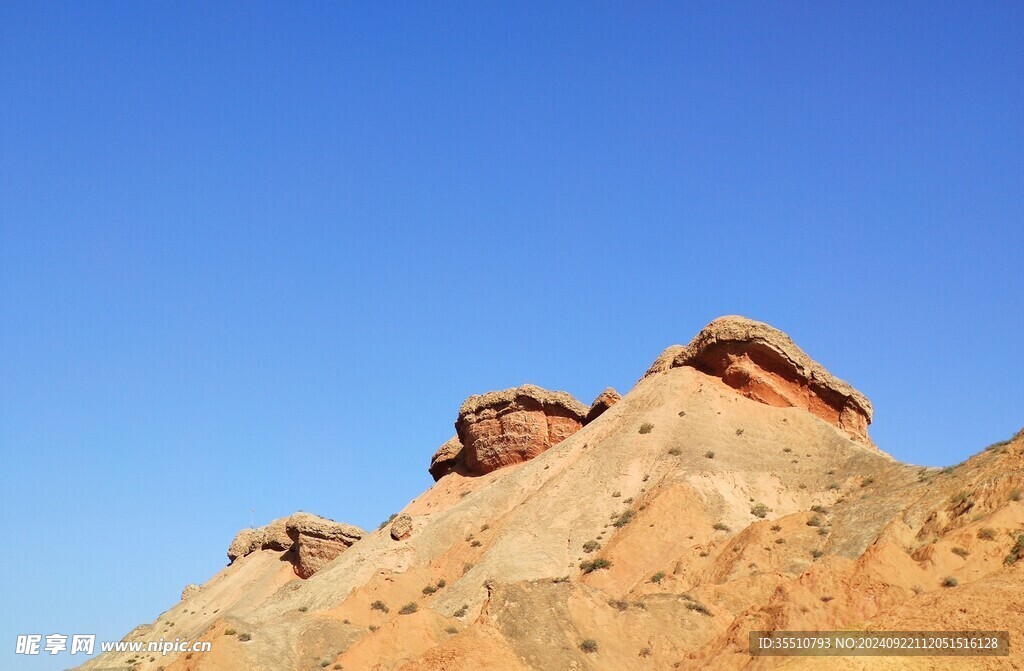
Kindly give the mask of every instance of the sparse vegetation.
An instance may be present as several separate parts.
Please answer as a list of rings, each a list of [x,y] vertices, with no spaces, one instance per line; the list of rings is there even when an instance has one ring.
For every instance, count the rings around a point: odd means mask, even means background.
[[[950,588],[958,586],[958,581],[956,577],[951,576],[947,576],[941,580],[941,584],[943,587]]]
[[[818,505],[814,505],[809,509],[813,512],[821,514],[828,514],[828,510],[824,506]]]
[[[437,592],[437,588],[432,585],[428,585],[421,589],[424,595],[429,595],[433,594]]]
[[[814,559],[818,559],[822,557],[824,554],[824,552],[816,549],[817,550],[813,550],[811,554]]]
[[[986,527],[978,530],[977,534],[977,538],[983,540],[994,540],[996,535],[995,530],[991,528]]]
[[[808,519],[805,525],[813,527],[818,527],[822,526],[823,521],[817,514]]]
[[[1016,539],[1014,546],[1011,549],[1009,553],[1004,559],[1004,563],[1008,565],[1012,565],[1024,558],[1024,534],[1019,534]]]
[[[765,518],[770,510],[767,505],[762,503],[758,503],[752,507],[750,511],[753,516],[760,518]]]
[[[782,450],[785,453],[790,453],[792,452],[792,448],[787,447]]]
[[[824,527],[822,527],[817,530],[818,535],[821,536],[827,536],[829,533],[828,529]]]
[[[691,600],[686,603],[686,609],[694,611],[706,616],[711,616],[711,612],[703,604],[695,600]]]
[[[827,603],[835,599],[834,598],[834,597],[826,595],[820,597],[820,601]]]
[[[963,547],[956,546],[958,547],[953,547],[951,551],[955,554],[963,558],[965,558],[971,553]]]
[[[471,547],[479,547],[483,544],[478,540],[474,540],[470,543]]]
[[[297,609],[300,612],[304,613],[308,611],[308,607],[306,606],[302,606]]]
[[[457,634],[458,630],[455,626],[450,626],[445,629],[446,633],[454,635],[455,634]]]
[[[583,546],[583,552],[590,553],[595,551],[601,547],[600,543],[594,540],[586,542]]]
[[[621,491],[616,491],[611,494],[611,496],[614,498],[618,498],[622,496]]]
[[[867,487],[874,483],[874,478],[872,477],[868,477],[863,479],[860,486],[863,487],[861,488]]]
[[[579,644],[579,648],[584,652],[589,653],[595,653],[598,649],[598,643],[593,639],[585,639]]]
[[[646,422],[640,426],[639,431],[640,434],[648,434],[653,430],[654,426],[652,423]]]
[[[227,628],[224,633],[227,636],[233,636],[237,633],[235,629],[233,628]]]
[[[629,606],[629,602],[624,600],[618,599],[609,599],[608,603],[611,607],[616,609],[620,611],[626,611]]]
[[[252,638],[251,634],[247,633],[240,633],[242,634],[238,634],[238,640],[242,642],[247,642],[251,640]]]
[[[581,570],[586,574],[590,573],[596,570],[606,569],[612,566],[612,562],[604,558],[597,558],[593,560],[586,560],[580,563]]]
[[[447,583],[445,579],[444,580],[443,578],[438,580],[437,587],[439,589],[446,587]]]
[[[385,603],[380,600],[375,600],[371,605],[371,609],[380,611],[384,613],[389,613],[389,607]]]
[[[378,530],[385,528],[389,524],[397,517],[397,513],[393,513],[384,521],[378,526]]]
[[[778,524],[773,524],[770,528],[771,531],[776,532],[780,531],[782,527]]]
[[[659,583],[663,580],[666,575],[664,571],[660,571],[651,576],[650,582],[655,583]]]
[[[833,481],[829,483],[826,487],[827,490],[831,490],[832,491],[841,489],[839,483]]]
[[[678,456],[683,452],[678,448],[673,447],[668,450],[668,454],[674,456]]]
[[[714,459],[715,457],[715,452],[709,450],[704,453],[704,457],[708,459]]]
[[[372,633],[373,633],[379,630],[379,626],[375,625],[369,625],[368,630]]]
[[[785,539],[780,537],[775,540],[774,543],[779,544],[783,544],[786,542]]]
[[[645,658],[650,656],[652,651],[650,647],[643,647],[639,652],[639,656]]]
[[[735,434],[736,436],[740,436],[743,435],[745,429],[739,428],[737,430],[736,428]]]
[[[966,502],[970,501],[970,497],[969,493],[965,491],[961,491],[956,494],[951,498],[951,502],[954,506],[962,504]]]
[[[722,522],[717,522],[713,525],[713,529],[718,531],[729,532],[731,527]]]
[[[634,512],[631,510],[624,511],[613,523],[613,526],[620,528],[626,525],[632,520],[634,516]]]
[[[464,617],[467,613],[468,609],[468,604],[463,604],[460,608],[453,613],[453,617],[460,618]]]
[[[1010,492],[1009,496],[1009,500],[1015,502],[1021,501],[1024,496],[1024,492],[1019,489],[1015,489]]]
[[[419,605],[414,602],[410,602],[402,606],[398,614],[405,615],[416,613],[419,609]]]

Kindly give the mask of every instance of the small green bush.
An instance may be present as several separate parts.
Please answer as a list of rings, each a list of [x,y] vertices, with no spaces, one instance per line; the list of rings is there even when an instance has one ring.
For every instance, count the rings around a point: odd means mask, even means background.
[[[426,585],[422,590],[423,595],[429,595],[433,594],[437,592],[437,588],[432,585]]]
[[[650,582],[655,583],[659,583],[663,580],[667,573],[660,571],[651,576]]]
[[[816,515],[809,519],[806,523],[807,526],[815,527],[819,527],[823,524],[821,518]]]
[[[579,645],[581,650],[587,653],[595,653],[598,649],[598,643],[593,639],[584,639]]]
[[[872,477],[868,477],[863,479],[860,486],[863,488],[863,487],[867,487],[874,483],[874,478]]]
[[[601,547],[600,543],[594,540],[586,542],[583,546],[583,551],[587,553],[593,552],[597,550]]]
[[[590,573],[596,570],[606,569],[612,566],[612,562],[604,558],[597,558],[593,560],[586,560],[580,563],[580,567],[584,573]]]
[[[958,586],[958,581],[955,577],[951,576],[946,576],[941,582],[942,587],[950,588]]]
[[[959,547],[954,547],[951,551],[955,554],[963,558],[965,558],[971,553],[963,547]]]
[[[674,456],[678,456],[683,452],[678,448],[673,447],[668,450],[668,454]]]
[[[235,629],[233,628],[229,628],[225,630],[224,634],[228,636],[233,636],[237,633]]]
[[[371,605],[371,609],[380,611],[384,613],[389,613],[389,607],[383,602],[379,600],[375,600]]]
[[[818,505],[813,505],[810,510],[813,512],[821,514],[828,514],[828,510],[824,506]]]
[[[770,510],[766,504],[759,503],[752,507],[750,511],[753,516],[760,518],[765,518]]]
[[[377,625],[369,625],[368,629],[371,633],[375,632],[379,630],[379,626]]]
[[[650,433],[653,429],[654,425],[648,422],[645,422],[640,426],[639,431],[640,434],[646,434]]]
[[[977,538],[983,540],[994,540],[996,535],[995,530],[990,528],[981,528],[977,533]]]
[[[812,551],[812,556],[814,559],[818,559],[822,557],[824,554],[824,552],[816,549]]]
[[[722,522],[717,522],[713,525],[713,529],[719,531],[728,532],[730,531],[730,527]]]
[[[419,610],[419,606],[414,602],[409,602],[400,609],[399,614],[406,615],[414,613]]]
[[[453,616],[457,618],[462,618],[467,614],[468,608],[468,604],[463,604],[460,608],[453,613]]]
[[[1009,499],[1012,501],[1017,502],[1021,501],[1024,496],[1024,492],[1019,489],[1015,489],[1010,492]]]
[[[1024,534],[1019,534],[1014,545],[1011,549],[1009,553],[1004,559],[1004,563],[1008,565],[1012,565],[1024,558]]]
[[[243,642],[247,642],[251,640],[252,636],[248,633],[242,633],[238,635],[238,640]]]
[[[715,452],[709,450],[704,453],[704,457],[708,459],[714,459],[715,457]]]
[[[449,634],[453,634],[451,635],[457,634],[458,630],[457,628],[453,626],[448,626],[445,631]]]
[[[613,526],[620,528],[626,525],[632,520],[634,516],[634,512],[631,510],[626,510],[613,522]]]

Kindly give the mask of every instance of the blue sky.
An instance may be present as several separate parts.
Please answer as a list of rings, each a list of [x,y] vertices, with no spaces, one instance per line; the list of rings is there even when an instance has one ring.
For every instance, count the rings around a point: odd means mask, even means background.
[[[113,640],[172,605],[185,583],[204,581],[224,564],[227,544],[255,510],[258,523],[302,509],[371,528],[429,485],[428,457],[450,435],[458,404],[469,394],[531,382],[591,400],[607,384],[626,391],[666,345],[686,341],[714,316],[737,313],[770,322],[874,401],[877,444],[902,460],[931,465],[952,464],[1024,426],[1019,343],[1024,323],[1024,10],[1015,3],[634,3],[578,5],[467,3],[37,3],[4,2],[0,14],[0,536],[9,541],[1,575],[0,667],[14,669],[63,669],[73,658],[27,659],[12,655],[16,633],[94,633]]]

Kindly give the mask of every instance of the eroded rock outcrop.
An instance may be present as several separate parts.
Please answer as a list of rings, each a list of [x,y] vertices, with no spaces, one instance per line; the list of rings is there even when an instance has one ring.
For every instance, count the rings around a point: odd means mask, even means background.
[[[566,392],[552,392],[533,385],[524,385],[519,387],[472,396],[461,405],[456,426],[458,436],[463,446],[461,462],[469,473],[484,474],[505,466],[527,461],[572,435],[583,426],[588,408]]]
[[[728,316],[713,320],[686,347],[675,345],[665,350],[643,377],[648,377],[676,367],[689,366],[719,378],[748,398],[776,407],[799,407],[836,426],[858,441],[873,446],[866,432],[872,418],[872,406],[866,397],[847,383],[835,377],[798,347],[786,334],[764,323],[737,316]]]
[[[613,405],[623,398],[614,388],[608,387],[597,396],[593,402],[586,416],[584,424],[588,424],[594,420],[606,411]]]
[[[398,541],[408,538],[411,534],[413,529],[412,520],[410,516],[406,514],[400,514],[391,523],[389,532],[392,539]]]
[[[458,436],[454,436],[442,445],[433,456],[430,463],[429,472],[435,481],[457,469],[461,463],[463,446]]]
[[[296,513],[287,519],[285,527],[295,556],[293,562],[296,574],[302,578],[308,578],[361,538],[366,533],[361,529],[351,525],[340,523],[307,513]]]
[[[189,598],[200,591],[201,587],[193,583],[189,583],[182,591],[181,596],[181,600],[183,601]]]
[[[333,521],[313,514],[298,512],[289,517],[275,520],[263,527],[244,529],[237,534],[228,549],[229,563],[259,550],[270,550],[288,553],[297,575],[306,579],[363,536],[365,532],[358,527]]]

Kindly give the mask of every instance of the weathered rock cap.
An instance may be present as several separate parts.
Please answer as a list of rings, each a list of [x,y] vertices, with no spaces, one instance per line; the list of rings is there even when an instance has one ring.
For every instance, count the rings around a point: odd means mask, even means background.
[[[593,402],[586,416],[584,424],[588,424],[605,412],[622,398],[620,394],[612,387],[608,387],[599,394]]]
[[[454,436],[443,444],[433,455],[428,471],[436,482],[447,474],[457,470],[462,461],[463,446],[458,436]]]
[[[229,562],[233,563],[238,559],[259,550],[273,550],[291,554],[287,557],[292,561],[296,574],[303,578],[307,578],[365,535],[365,531],[352,525],[336,522],[310,513],[298,512],[288,517],[277,519],[263,527],[244,529],[237,534],[228,551]]]
[[[784,407],[801,407],[842,429],[853,438],[871,444],[866,430],[872,419],[873,411],[870,401],[861,393],[846,382],[836,377],[797,346],[787,334],[767,324],[739,316],[726,316],[711,321],[686,347],[674,345],[665,350],[646,373],[645,378],[680,366],[689,366],[718,377],[745,396],[769,405]]]
[[[528,384],[518,387],[469,397],[462,405],[455,425],[459,440],[464,447],[461,459],[467,473],[484,474],[502,467],[529,460],[578,431],[583,425],[588,408],[566,392],[550,391]]]

